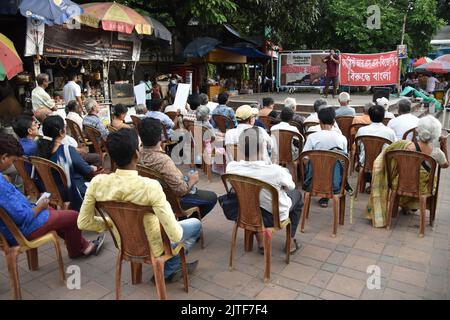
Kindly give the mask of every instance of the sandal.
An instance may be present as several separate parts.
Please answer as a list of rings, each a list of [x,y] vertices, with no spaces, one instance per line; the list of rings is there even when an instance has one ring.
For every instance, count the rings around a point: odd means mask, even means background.
[[[295,248],[293,249],[291,249],[290,254],[291,255],[295,254],[300,248],[302,246],[298,244],[296,239],[293,239],[293,244],[294,242]]]
[[[329,199],[325,198],[321,198],[319,201],[319,205],[323,208],[327,208],[328,206]]]
[[[93,254],[97,256],[100,251],[101,251],[105,238],[105,234],[103,234],[99,236],[98,235],[97,239],[92,241],[95,247],[94,247],[95,249],[88,255],[92,255]]]

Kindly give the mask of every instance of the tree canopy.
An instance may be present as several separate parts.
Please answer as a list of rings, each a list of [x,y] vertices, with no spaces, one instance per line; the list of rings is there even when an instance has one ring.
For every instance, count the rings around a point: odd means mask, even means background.
[[[406,24],[404,43],[408,45],[410,56],[424,56],[430,49],[430,40],[437,30],[450,20],[450,0],[301,0],[171,0],[159,1],[137,0],[117,0],[119,2],[158,19],[171,28],[180,42],[185,46],[189,30],[187,26],[196,24],[204,26],[228,23],[246,35],[263,37],[285,49],[324,49],[333,47],[342,51],[366,53],[394,50],[401,41],[403,21],[406,13]],[[367,22],[373,17],[373,12],[367,9],[372,5],[377,5],[380,10],[379,28],[369,28]]]

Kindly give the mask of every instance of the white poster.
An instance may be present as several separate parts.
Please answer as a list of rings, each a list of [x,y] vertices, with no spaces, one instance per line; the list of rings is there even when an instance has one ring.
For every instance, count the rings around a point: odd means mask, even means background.
[[[25,51],[24,56],[42,55],[43,53],[44,36],[45,28],[45,24],[41,21],[36,19],[28,18],[27,21],[27,31],[26,36]]]
[[[136,100],[136,104],[146,104],[146,88],[145,83],[144,83],[134,86],[134,92]]]
[[[133,122],[131,118],[132,115],[136,116],[136,112],[135,107],[130,107],[132,108],[128,108],[128,111],[124,120],[125,120],[125,123],[131,123]]]
[[[178,84],[175,100],[173,104],[175,106],[181,109],[185,108],[190,91],[191,85],[189,84],[182,83]]]

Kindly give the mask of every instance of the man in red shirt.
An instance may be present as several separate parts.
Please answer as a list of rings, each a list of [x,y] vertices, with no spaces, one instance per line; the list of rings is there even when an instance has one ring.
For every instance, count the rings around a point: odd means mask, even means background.
[[[333,81],[333,99],[337,93],[337,88],[339,84],[338,79],[339,57],[336,54],[334,49],[331,49],[329,55],[322,60],[326,65],[326,79],[324,93],[325,97],[327,99],[330,82]]]

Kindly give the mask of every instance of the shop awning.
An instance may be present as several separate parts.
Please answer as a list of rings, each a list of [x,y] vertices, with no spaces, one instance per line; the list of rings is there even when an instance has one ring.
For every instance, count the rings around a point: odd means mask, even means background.
[[[169,42],[171,45],[172,43],[172,35],[171,33],[162,23],[155,19],[145,15],[145,19],[152,25],[154,34],[153,35],[157,38],[159,38]]]
[[[234,36],[244,41],[252,44],[256,46],[259,44],[254,41],[244,37],[237,31],[230,26],[226,24],[224,24],[225,29]]]
[[[235,53],[244,56],[252,58],[257,58],[270,59],[270,56],[263,53],[255,48],[249,47],[236,47],[218,46],[218,48]]]

